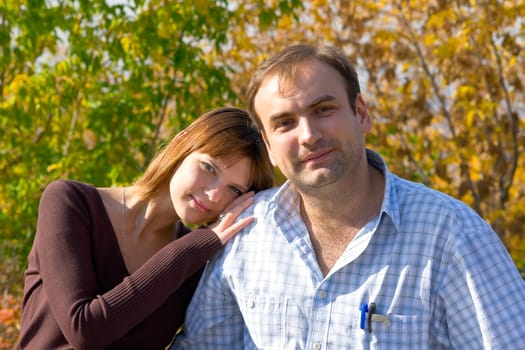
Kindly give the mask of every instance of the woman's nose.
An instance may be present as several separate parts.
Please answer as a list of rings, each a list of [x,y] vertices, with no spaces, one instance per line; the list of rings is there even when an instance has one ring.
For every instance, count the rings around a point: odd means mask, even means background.
[[[221,197],[222,190],[220,184],[216,183],[214,183],[206,187],[204,191],[208,198],[210,202],[217,203],[220,201]]]

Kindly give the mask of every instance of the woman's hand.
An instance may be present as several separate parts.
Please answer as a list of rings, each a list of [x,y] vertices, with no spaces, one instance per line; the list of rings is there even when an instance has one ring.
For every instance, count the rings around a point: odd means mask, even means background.
[[[250,191],[240,196],[231,202],[224,210],[221,214],[221,218],[209,226],[217,235],[223,245],[237,233],[249,224],[254,220],[253,216],[247,217],[234,223],[238,216],[248,207],[253,203],[254,192]]]

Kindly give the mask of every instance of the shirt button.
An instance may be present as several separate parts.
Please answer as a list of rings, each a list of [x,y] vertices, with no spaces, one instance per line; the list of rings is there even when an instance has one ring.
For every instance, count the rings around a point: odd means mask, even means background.
[[[255,301],[253,299],[249,299],[247,303],[248,307],[250,308],[254,308],[255,304]]]
[[[321,344],[320,342],[317,342],[313,343],[313,349],[316,350],[320,350],[321,348]]]
[[[327,292],[323,291],[321,291],[319,292],[319,296],[321,299],[325,299],[327,296]]]

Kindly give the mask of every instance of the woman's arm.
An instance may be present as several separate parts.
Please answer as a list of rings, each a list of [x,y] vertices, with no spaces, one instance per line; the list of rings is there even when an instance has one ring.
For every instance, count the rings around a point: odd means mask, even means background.
[[[190,277],[203,267],[207,260],[223,246],[213,230],[203,228],[189,233],[164,247],[135,272],[117,283],[113,288],[103,293],[99,292],[98,277],[92,263],[98,256],[100,247],[94,246],[91,230],[93,226],[94,214],[89,196],[77,187],[61,181],[52,183],[43,193],[40,206],[35,246],[39,268],[51,310],[68,342],[76,348],[96,349],[105,347],[121,337],[143,320],[155,310]],[[179,230],[185,229],[182,225],[178,225]]]

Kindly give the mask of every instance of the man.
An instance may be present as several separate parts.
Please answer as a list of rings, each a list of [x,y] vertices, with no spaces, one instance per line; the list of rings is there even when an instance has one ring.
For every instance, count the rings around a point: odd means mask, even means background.
[[[211,260],[187,312],[185,331],[176,340],[176,349],[491,349],[525,349],[525,284],[503,245],[491,228],[468,206],[446,195],[400,178],[388,172],[385,162],[378,154],[366,149],[364,135],[371,130],[371,119],[360,91],[356,73],[341,51],[334,48],[301,45],[288,48],[263,63],[256,72],[247,90],[249,108],[260,128],[274,165],[279,167],[288,180],[282,187],[261,192],[245,215],[254,215],[257,221],[239,234],[220,255]]]

